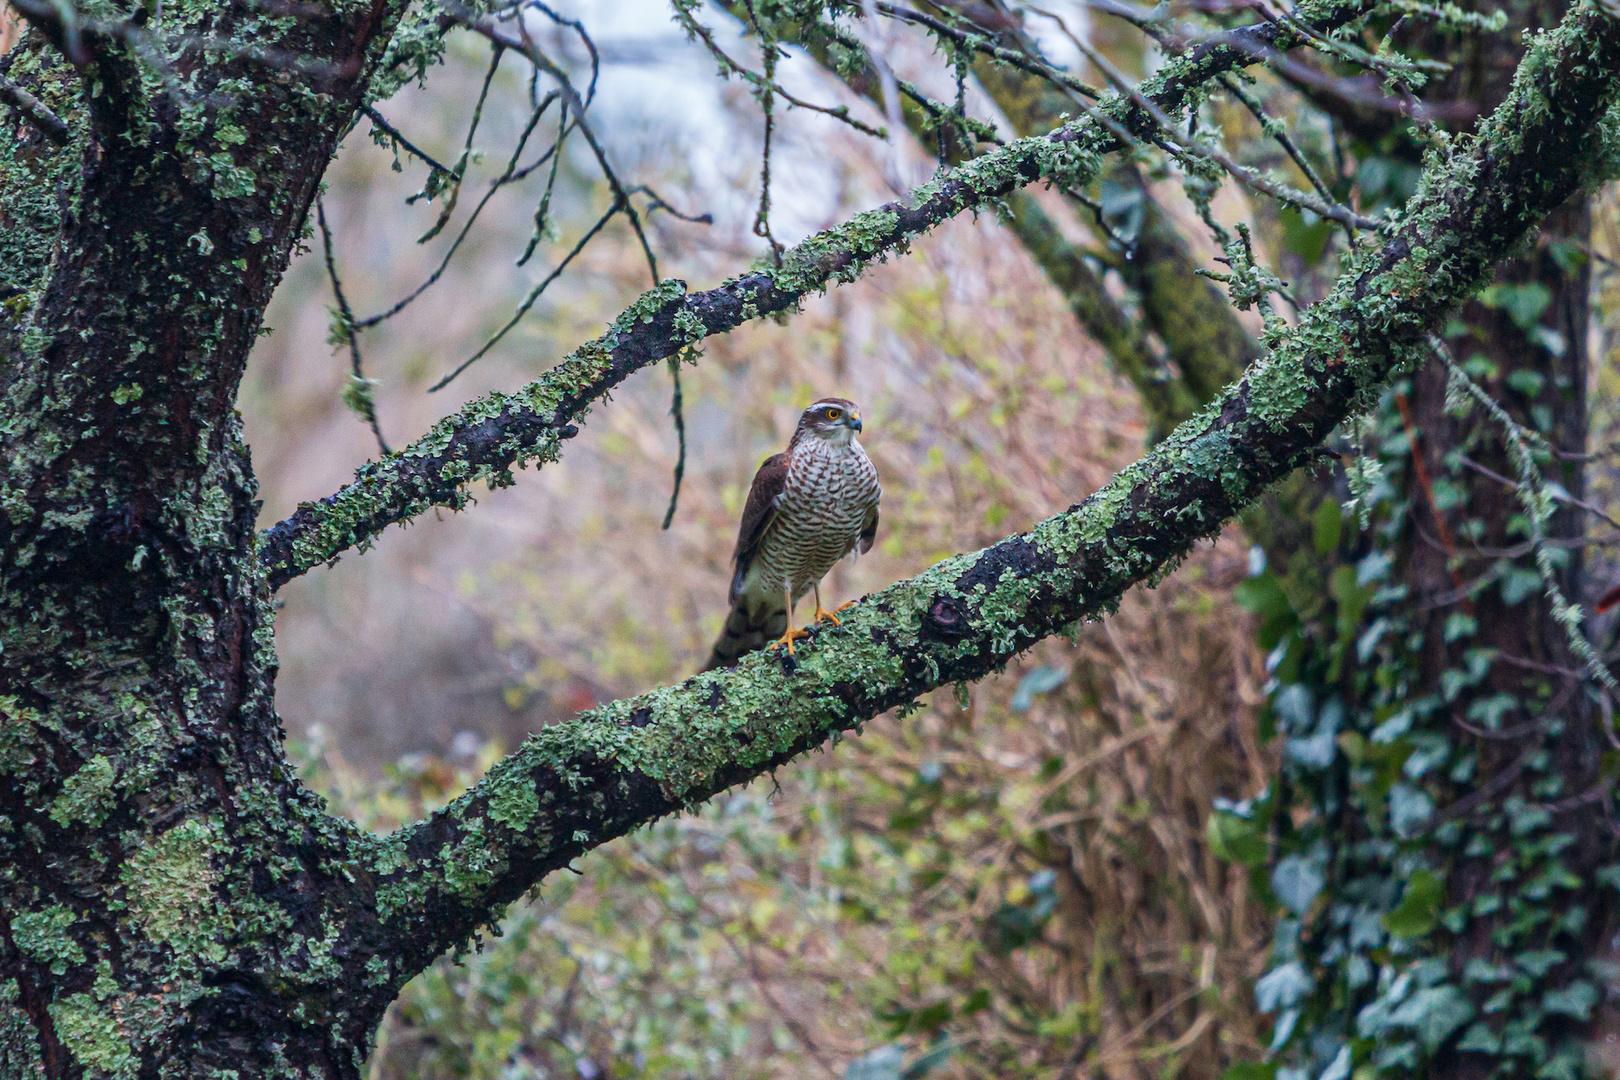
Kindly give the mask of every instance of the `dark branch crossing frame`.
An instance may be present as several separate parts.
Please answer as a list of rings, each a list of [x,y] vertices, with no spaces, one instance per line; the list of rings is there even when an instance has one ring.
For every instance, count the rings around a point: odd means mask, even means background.
[[[784,252],[782,265],[694,295],[667,281],[530,388],[481,400],[261,536],[253,530],[255,485],[232,402],[265,305],[300,234],[336,141],[375,96],[379,68],[407,13],[403,3],[375,0],[310,14],[237,10],[202,9],[199,43],[255,33],[257,50],[183,48],[188,97],[144,88],[126,35],[63,20],[68,8],[26,1],[18,6],[97,87],[65,150],[4,167],[66,188],[19,322],[1,321],[0,523],[0,1073],[22,1075],[358,1077],[376,1023],[403,983],[578,853],[766,771],[941,684],[982,677],[1037,640],[1107,611],[1132,584],[1153,580],[1277,480],[1307,461],[1343,418],[1423,353],[1428,335],[1532,226],[1599,175],[1620,62],[1620,21],[1608,5],[1587,2],[1532,46],[1513,91],[1479,131],[1432,165],[1406,213],[1362,244],[1333,291],[1222,397],[1103,489],[1028,533],[944,563],[866,599],[787,664],[774,654],[590,712],[538,734],[445,811],[390,836],[372,836],[328,815],[285,762],[273,703],[272,590],[432,506],[461,507],[473,482],[509,483],[511,465],[553,458],[593,402],[632,373],[749,319],[788,309],[943,221],[1036,181],[1077,186],[1117,144],[1109,126],[1146,136],[1154,119],[1126,97],[1102,102],[1110,126],[1085,118],[991,152],[896,202]],[[1300,40],[1290,23],[1266,23],[1201,42],[1142,89],[1171,116],[1205,82]],[[1372,5],[1342,2],[1300,8],[1316,33],[1350,24]],[[320,90],[265,61],[266,40],[320,74]]]

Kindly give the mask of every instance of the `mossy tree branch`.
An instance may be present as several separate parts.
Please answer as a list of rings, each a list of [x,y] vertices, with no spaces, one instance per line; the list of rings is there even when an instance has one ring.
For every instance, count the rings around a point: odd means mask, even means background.
[[[510,484],[512,465],[553,460],[561,441],[574,435],[589,406],[630,375],[711,335],[731,330],[745,321],[791,309],[811,293],[858,276],[868,264],[903,250],[913,238],[966,210],[977,209],[1041,179],[1066,187],[1088,182],[1120,142],[1108,125],[1084,116],[1043,135],[1023,138],[946,172],[900,201],[855,216],[849,223],[814,236],[783,254],[781,266],[741,276],[705,292],[685,294],[682,282],[666,282],[644,295],[601,335],[516,394],[493,394],[469,405],[399,453],[360,468],[354,481],[330,497],[305,504],[262,535],[261,559],[273,588],[357,545],[364,547],[387,526],[405,521],[435,506],[462,507],[470,483]],[[1289,24],[1267,23],[1218,34],[1170,62],[1141,92],[1172,115],[1207,82],[1243,64],[1263,46],[1288,48],[1302,40]],[[1331,0],[1300,16],[1318,32],[1349,24],[1372,8],[1369,0]],[[1097,106],[1113,123],[1139,137],[1157,129],[1154,119],[1128,99],[1114,95]]]
[[[1404,217],[1378,244],[1364,244],[1332,291],[1225,395],[1101,490],[1030,531],[973,554],[955,557],[865,599],[789,661],[774,651],[753,656],[733,671],[706,673],[673,687],[601,707],[537,734],[460,799],[429,820],[384,840],[378,855],[378,909],[391,941],[408,940],[409,970],[461,939],[542,877],[592,847],[773,768],[833,736],[946,683],[981,678],[1042,638],[1111,610],[1129,586],[1155,580],[1275,482],[1309,461],[1326,436],[1392,378],[1424,358],[1426,337],[1451,309],[1483,284],[1497,262],[1540,219],[1613,164],[1612,107],[1620,65],[1620,21],[1603,7],[1587,3],[1531,48],[1510,96],[1472,140],[1460,140],[1452,157],[1434,159]]]

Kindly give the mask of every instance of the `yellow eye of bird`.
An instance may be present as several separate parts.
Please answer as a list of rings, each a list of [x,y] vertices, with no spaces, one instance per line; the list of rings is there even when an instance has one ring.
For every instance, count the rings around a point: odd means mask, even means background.
[[[839,419],[841,414],[839,409],[835,408],[830,408],[826,410],[826,418],[833,420]]]

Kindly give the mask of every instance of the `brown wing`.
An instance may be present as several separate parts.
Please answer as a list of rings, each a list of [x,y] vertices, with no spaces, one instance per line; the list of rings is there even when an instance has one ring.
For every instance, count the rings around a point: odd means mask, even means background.
[[[856,546],[857,554],[865,554],[870,550],[874,542],[879,520],[879,506],[875,503],[868,512]]]
[[[752,561],[764,536],[776,518],[776,500],[783,489],[789,466],[787,453],[778,453],[765,460],[754,477],[742,516],[734,557],[735,570],[730,590],[730,601],[735,602]]]

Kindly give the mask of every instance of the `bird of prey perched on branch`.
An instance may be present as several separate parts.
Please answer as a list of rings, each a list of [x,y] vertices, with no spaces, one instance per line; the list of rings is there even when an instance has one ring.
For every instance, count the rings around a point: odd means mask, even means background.
[[[815,621],[839,622],[834,611],[822,608],[818,582],[844,555],[866,553],[873,544],[878,522],[881,490],[876,470],[855,436],[863,427],[856,405],[842,398],[823,398],[805,409],[786,451],[769,457],[755,475],[744,509],[734,556],[734,573],[730,588],[730,612],[704,670],[733,665],[743,654],[763,647],[773,639],[792,655],[794,642],[809,632],[789,627],[791,611],[808,590],[815,592]]]

